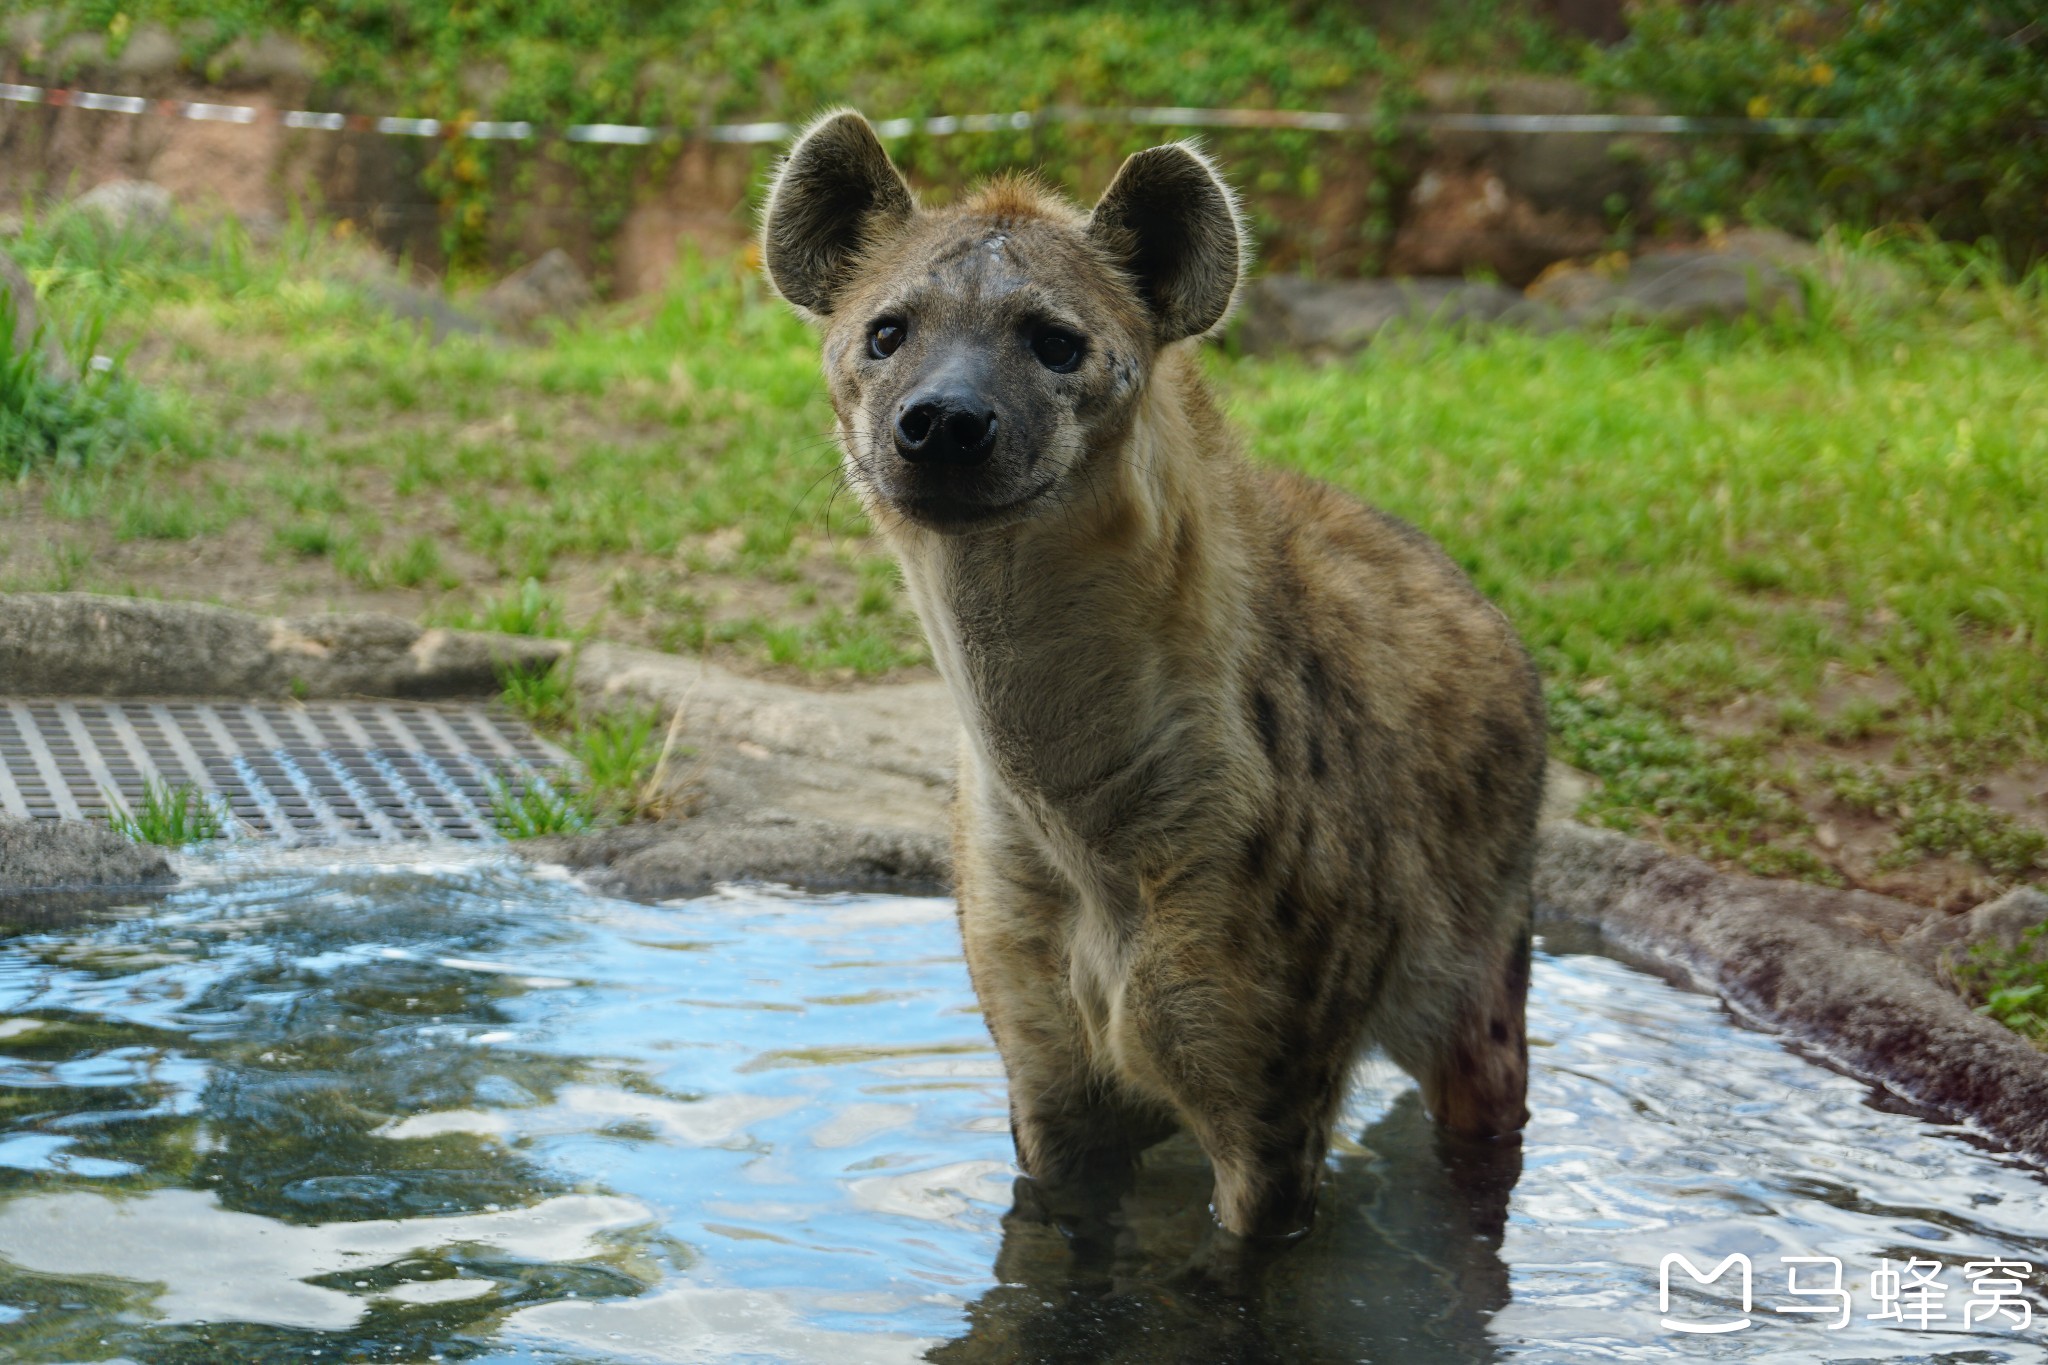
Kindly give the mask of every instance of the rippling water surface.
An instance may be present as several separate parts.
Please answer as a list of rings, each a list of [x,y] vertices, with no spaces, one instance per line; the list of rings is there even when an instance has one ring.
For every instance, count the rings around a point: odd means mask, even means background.
[[[1732,1024],[1717,1005],[1551,936],[1540,953],[1531,1008],[1534,1118],[1522,1148],[1450,1147],[1434,1139],[1405,1078],[1375,1063],[1362,1066],[1314,1233],[1228,1295],[1186,1269],[1220,1255],[1206,1225],[1206,1168],[1185,1142],[1158,1148],[1119,1212],[1064,1232],[1012,1208],[1002,1072],[975,1011],[947,901],[738,891],[658,908],[606,899],[488,852],[396,865],[323,856],[231,853],[190,865],[187,885],[149,904],[0,906],[0,1359],[31,1361],[940,1361],[2043,1360],[2048,1321],[1963,1321],[1972,1299],[1964,1265],[2000,1257],[2048,1270],[2048,1182],[1953,1130],[1871,1104],[1869,1090]],[[1924,1328],[1873,1320],[1872,1271],[1916,1257],[1941,1264],[1947,1295]],[[1675,1252],[1703,1268],[1739,1252],[1755,1267],[1750,1326],[1714,1337],[1664,1327],[1741,1319],[1736,1270],[1703,1289],[1680,1277],[1667,1314],[1658,1311],[1658,1265]],[[1839,1257],[1854,1320],[1785,1314],[1786,1256]],[[1825,1265],[1801,1270],[1802,1287],[1828,1283]]]

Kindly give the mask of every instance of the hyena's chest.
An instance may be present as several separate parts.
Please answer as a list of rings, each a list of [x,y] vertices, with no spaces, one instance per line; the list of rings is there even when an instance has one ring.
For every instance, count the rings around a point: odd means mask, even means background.
[[[1075,833],[1071,826],[1055,817],[1031,823],[1031,839],[1064,884],[1064,909],[1052,931],[1059,969],[1053,978],[1075,1020],[1090,1062],[1102,1074],[1164,1096],[1139,1034],[1133,979],[1145,954],[1158,948],[1156,927],[1147,923],[1148,910],[1141,892],[1142,878],[1129,853],[1112,842],[1113,852]]]

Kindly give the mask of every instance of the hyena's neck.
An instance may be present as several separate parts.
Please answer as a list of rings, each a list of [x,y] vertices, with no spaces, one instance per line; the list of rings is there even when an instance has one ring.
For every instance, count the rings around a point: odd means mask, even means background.
[[[1156,373],[1123,440],[1093,461],[1090,480],[1073,489],[1059,508],[1005,532],[979,537],[922,536],[899,543],[908,590],[971,738],[970,752],[1019,793],[1053,804],[1094,804],[1108,820],[1149,786],[1169,782],[1200,731],[1236,715],[1237,684],[1257,645],[1251,619],[1256,566],[1246,484],[1251,473],[1234,450],[1189,357],[1169,356]],[[1073,810],[1077,825],[1094,823],[1086,811]]]

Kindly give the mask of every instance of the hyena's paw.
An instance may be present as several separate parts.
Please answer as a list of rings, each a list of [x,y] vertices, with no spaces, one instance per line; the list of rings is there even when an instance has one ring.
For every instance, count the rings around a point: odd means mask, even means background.
[[[1222,1230],[1236,1237],[1263,1243],[1290,1243],[1306,1235],[1313,1223],[1321,1174],[1320,1152],[1303,1143],[1301,1150],[1289,1152],[1282,1159],[1261,1161],[1211,1153],[1216,1178],[1211,1210]]]

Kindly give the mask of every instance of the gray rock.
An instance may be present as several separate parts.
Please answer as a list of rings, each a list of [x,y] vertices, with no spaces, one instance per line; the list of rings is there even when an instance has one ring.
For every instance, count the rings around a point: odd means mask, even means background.
[[[228,46],[216,61],[224,78],[248,85],[294,85],[312,80],[316,64],[303,44],[274,31],[267,31],[257,36],[243,35]]]
[[[1738,228],[1724,233],[1717,241],[1718,249],[1733,255],[1764,261],[1792,274],[1814,280],[1834,290],[1879,304],[1895,304],[1909,299],[1919,291],[1902,268],[1888,261],[1830,250],[1778,230],[1766,228]]]
[[[498,690],[501,669],[546,669],[567,652],[562,642],[430,628],[389,616],[316,616],[284,621],[214,606],[79,594],[0,594],[0,692],[10,695],[189,696],[346,696],[428,697],[490,694]]]
[[[176,880],[165,852],[154,846],[136,843],[104,826],[80,821],[22,821],[0,814],[0,893],[132,887],[163,884]]]
[[[586,308],[596,298],[591,284],[567,253],[556,247],[490,288],[477,301],[477,310],[492,321],[511,328],[529,328],[547,319],[567,319]]]
[[[2019,949],[2027,932],[2048,924],[2048,892],[2024,885],[1958,916],[1935,913],[1899,940],[1898,950],[1927,971],[1947,980],[1950,966],[1979,945],[1993,945],[2008,950]],[[2048,960],[2048,935],[2034,941],[2043,960]]]
[[[1683,328],[1714,320],[1779,314],[1804,317],[1806,309],[1804,289],[1795,275],[1761,255],[1727,249],[1693,248],[1648,254],[1634,259],[1619,274],[1593,270],[1567,271],[1536,282],[1527,292],[1531,302],[1557,309],[1565,325],[1593,326],[1622,321]],[[1541,318],[1540,313],[1510,318],[1514,321]]]
[[[766,880],[817,887],[936,890],[950,877],[946,832],[958,727],[949,693],[936,681],[825,692],[741,677],[707,663],[628,647],[595,643],[577,661],[577,682],[589,705],[651,705],[672,716],[680,707],[679,739],[689,752],[673,764],[670,797],[689,817],[522,845],[531,856],[585,870],[595,884],[615,893],[652,901],[695,894],[722,880]]]
[[[259,209],[238,214],[235,220],[240,230],[250,244],[261,249],[273,248],[284,238],[286,227],[285,221],[277,214]]]
[[[945,839],[936,833],[855,826],[770,812],[746,818],[706,818],[623,827],[574,838],[540,840],[529,846],[531,855],[585,872],[593,883],[614,895],[657,901],[702,893],[721,882],[763,881],[821,889],[858,889],[932,893],[943,890],[951,874]]]
[[[1364,348],[1386,327],[1398,323],[1485,323],[1498,318],[1522,301],[1520,295],[1498,284],[1443,278],[1324,281],[1292,276],[1265,276],[1251,282],[1235,337],[1248,355],[1290,351],[1324,355],[1343,354]]]
[[[120,179],[102,183],[78,197],[70,206],[71,211],[94,217],[111,230],[120,233],[149,233],[163,228],[169,223],[175,206],[173,196],[163,187],[147,181]]]
[[[12,331],[9,337],[9,349],[18,352],[29,346],[38,347],[42,354],[42,373],[57,383],[76,382],[77,371],[42,321],[34,286],[10,255],[0,250],[0,316],[12,318]]]
[[[397,319],[413,323],[428,335],[430,342],[437,344],[451,335],[484,336],[489,331],[485,320],[453,304],[437,290],[424,289],[395,279],[363,281],[363,292],[370,302]]]
[[[113,63],[113,68],[119,75],[135,80],[158,79],[177,75],[183,65],[183,48],[177,37],[166,27],[159,24],[146,23],[134,27]]]
[[[1973,1121],[2019,1152],[2048,1158],[2048,1056],[1971,1008],[1880,942],[1919,921],[1925,910],[1867,894],[1718,873],[1704,864],[1610,832],[1554,823],[1544,829],[1535,885],[1540,913],[1594,922],[1612,943],[1720,994],[1738,1011],[1771,1024],[1825,1051],[1848,1068],[1884,1084],[1915,1103]]]

